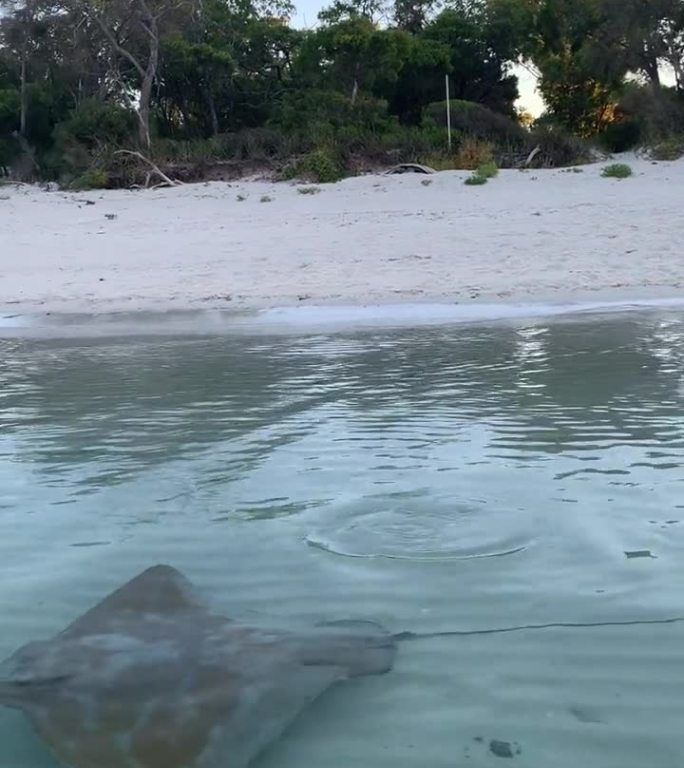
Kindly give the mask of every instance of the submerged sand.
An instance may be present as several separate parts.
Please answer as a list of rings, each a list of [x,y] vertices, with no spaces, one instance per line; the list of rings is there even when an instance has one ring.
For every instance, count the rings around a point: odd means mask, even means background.
[[[483,187],[464,186],[465,172],[355,178],[302,193],[303,185],[257,182],[200,184],[152,191],[59,192],[26,187],[0,187],[0,312],[111,312],[144,310],[241,309],[298,305],[379,304],[410,302],[554,302],[684,297],[684,161],[661,163],[629,158],[635,175],[623,181],[601,178],[601,163],[574,170],[506,171]]]

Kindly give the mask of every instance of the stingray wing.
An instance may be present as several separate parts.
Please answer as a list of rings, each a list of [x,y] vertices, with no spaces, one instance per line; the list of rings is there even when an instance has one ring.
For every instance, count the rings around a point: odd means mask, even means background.
[[[394,642],[381,628],[370,625],[331,625],[300,635],[246,627],[208,612],[185,577],[168,566],[156,566],[139,575],[94,607],[51,640],[26,646],[8,660],[13,680],[0,684],[0,695],[23,710],[55,754],[68,768],[244,768],[282,734],[299,713],[336,681],[348,676],[389,670],[394,657]]]
[[[233,625],[225,638],[225,652],[217,654],[207,646],[208,638],[185,653],[155,661],[128,659],[128,665],[117,670],[116,675],[78,677],[62,683],[50,694],[41,696],[22,707],[35,728],[64,765],[70,768],[246,768],[256,756],[278,739],[298,714],[337,680],[345,676],[345,669],[328,664],[305,665],[299,657],[298,644],[285,636],[271,635]]]
[[[107,630],[115,621],[132,616],[153,616],[173,617],[181,614],[206,612],[206,607],[190,582],[179,572],[170,566],[164,565],[156,565],[146,570],[113,592],[91,609],[77,619],[64,630],[64,634],[95,634]]]

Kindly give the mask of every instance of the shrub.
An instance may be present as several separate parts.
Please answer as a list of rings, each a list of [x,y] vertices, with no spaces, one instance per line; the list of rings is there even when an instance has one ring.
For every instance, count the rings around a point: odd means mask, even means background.
[[[72,181],[69,186],[74,190],[82,190],[103,189],[107,188],[109,181],[109,175],[107,171],[101,168],[91,168],[81,174]]]
[[[472,175],[465,179],[464,183],[471,186],[482,185],[486,184],[488,181],[488,177],[480,175],[480,174],[476,172],[472,174]]]
[[[260,202],[263,203],[269,203],[273,201],[273,200],[274,199],[267,195],[263,195],[260,199]]]
[[[322,149],[317,149],[305,156],[297,165],[299,172],[310,177],[318,183],[332,183],[340,180],[343,175],[342,167],[339,161],[330,150]]]
[[[652,147],[650,154],[654,160],[663,161],[674,161],[684,156],[684,137],[673,137],[658,143]]]
[[[55,126],[55,136],[57,143],[77,142],[87,148],[91,149],[105,144],[120,145],[127,142],[131,137],[135,124],[135,116],[131,111],[118,104],[98,101],[94,99],[81,102],[69,115],[67,119]]]
[[[498,174],[498,168],[495,162],[492,161],[482,164],[477,168],[471,176],[466,179],[464,183],[472,186],[485,184],[488,180],[497,176]]]
[[[684,101],[674,88],[664,88],[655,89],[649,86],[644,86],[634,83],[626,85],[624,93],[617,106],[616,112],[624,118],[636,122],[640,128],[640,138],[643,143],[652,144],[681,132],[684,121]]]
[[[637,120],[633,119],[626,119],[610,123],[598,137],[598,142],[603,148],[612,153],[619,153],[627,151],[636,147],[641,143],[642,135],[642,131],[641,126]]]
[[[601,175],[605,178],[611,178],[622,179],[630,177],[633,172],[630,166],[625,164],[612,164],[603,168]]]
[[[540,150],[533,162],[534,167],[558,167],[569,166],[589,162],[593,159],[591,149],[586,142],[557,127],[544,126],[535,128],[531,133],[529,139],[529,151],[538,146]]]
[[[478,139],[467,137],[462,142],[454,158],[456,167],[468,170],[473,170],[484,164],[488,164],[493,162],[494,158],[493,146],[490,142],[486,142]]]
[[[476,173],[478,175],[488,179],[496,177],[498,174],[498,168],[495,162],[489,162],[481,165],[477,168]]]
[[[467,137],[471,137],[485,141],[493,142],[498,146],[505,146],[509,148],[520,147],[526,143],[527,137],[527,131],[517,122],[502,114],[493,111],[483,105],[477,103],[459,100],[451,101],[450,108],[451,127],[454,131]],[[446,126],[446,102],[431,103],[426,109],[426,114],[439,126]]]
[[[305,187],[298,187],[298,193],[302,195],[314,195],[320,193],[320,188],[315,186],[309,186]]]
[[[135,116],[131,111],[117,104],[87,100],[78,105],[65,120],[54,127],[54,147],[42,163],[49,176],[60,179],[68,186],[75,188],[101,188],[108,185],[110,177],[105,169],[113,170],[113,151],[130,140],[135,127]]]
[[[282,180],[292,180],[304,177],[319,183],[332,183],[340,180],[343,176],[343,167],[336,154],[327,149],[315,149],[297,161],[290,162],[283,167],[278,177]]]

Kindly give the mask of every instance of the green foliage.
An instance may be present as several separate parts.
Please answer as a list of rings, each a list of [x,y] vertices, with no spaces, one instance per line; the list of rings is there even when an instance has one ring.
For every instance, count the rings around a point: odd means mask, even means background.
[[[534,158],[533,165],[537,167],[565,167],[590,162],[593,156],[589,145],[583,140],[558,127],[540,126],[534,128],[530,135],[529,144],[530,149],[539,147],[539,151]]]
[[[609,165],[603,168],[601,175],[602,177],[607,178],[624,179],[632,176],[633,172],[630,166],[626,164],[618,164]]]
[[[19,152],[19,143],[12,137],[13,132],[18,130],[20,105],[19,93],[17,89],[8,87],[0,90],[0,177],[3,169],[9,167]]]
[[[517,79],[509,73],[508,61],[516,56],[508,39],[499,33],[490,10],[485,2],[453,2],[426,27],[423,36],[442,45],[448,50],[451,94],[454,99],[481,103],[493,110],[512,116],[514,112],[514,104],[518,94]],[[443,92],[443,82],[438,83],[440,97]]]
[[[500,146],[522,147],[527,143],[528,132],[514,120],[505,115],[496,112],[483,105],[472,102],[456,100],[450,103],[450,114],[452,130],[477,139],[494,142]],[[425,113],[439,125],[446,126],[446,102],[438,102],[429,105]]]
[[[461,143],[454,159],[457,168],[472,170],[494,162],[494,148],[493,143],[474,138],[466,137]]]
[[[499,171],[497,166],[495,162],[489,162],[481,165],[477,168],[476,173],[480,176],[484,177],[488,179],[493,178],[497,176]]]
[[[78,188],[100,188],[107,185],[110,175],[104,170],[113,166],[113,152],[129,141],[135,129],[135,117],[132,112],[119,105],[91,99],[80,103],[64,120],[55,126],[53,134],[53,147],[46,155],[43,163],[46,174]]]
[[[589,139],[616,153],[642,144],[655,147],[656,157],[678,156],[684,121],[684,80],[680,75],[674,88],[661,85],[659,63],[680,74],[684,69],[684,17],[679,0],[452,0],[444,6],[433,0],[394,0],[391,24],[378,23],[389,8],[382,0],[337,0],[320,14],[321,25],[307,32],[292,29],[278,17],[289,13],[289,1],[202,0],[200,5],[153,0],[153,5],[166,11],[155,17],[156,33],[151,37],[139,4],[118,0],[86,3],[0,0],[5,12],[0,18],[0,175],[37,168],[40,176],[82,186],[129,184],[145,178],[140,162],[116,153],[117,148],[135,148],[140,142],[159,166],[188,180],[239,164],[283,169],[283,176],[331,183],[347,174],[399,162],[426,162],[438,168],[477,168],[489,162],[519,166],[536,146],[535,166],[562,166],[590,160]],[[509,64],[521,58],[531,61],[541,75],[540,88],[548,106],[548,113],[528,131],[516,118],[517,81]],[[151,38],[159,39],[159,60],[151,92],[140,102]],[[450,79],[452,148],[447,150],[444,75]],[[146,139],[144,103],[150,109],[151,143]],[[638,73],[640,83],[626,82],[628,73]]]
[[[133,112],[115,103],[102,102],[94,99],[90,99],[82,102],[68,114],[67,118],[56,126],[55,135],[58,142],[75,142],[87,148],[92,149],[105,144],[121,146],[129,141],[135,128],[135,117]]]
[[[299,166],[300,173],[310,177],[315,181],[319,183],[333,183],[340,180],[344,174],[341,165],[332,152],[324,149],[319,149],[312,152],[300,161]]]
[[[651,150],[651,156],[654,160],[661,161],[674,161],[679,159],[684,156],[684,136],[675,136],[654,145]]]
[[[304,187],[298,187],[297,192],[302,195],[315,195],[320,193],[320,188],[315,186],[308,186]]]
[[[74,190],[81,190],[104,189],[108,187],[109,183],[109,175],[107,171],[101,168],[91,168],[78,176],[70,183],[69,187]]]
[[[491,179],[496,177],[499,171],[495,161],[489,161],[480,164],[474,172],[463,182],[467,185],[472,186],[484,185]]]
[[[609,123],[598,137],[599,144],[608,151],[614,153],[618,153],[627,151],[636,147],[641,143],[642,135],[641,125],[635,119],[626,119]]]
[[[626,86],[615,110],[623,119],[639,125],[640,143],[647,144],[653,144],[682,132],[684,124],[684,95],[671,88],[661,88],[655,89],[651,86],[643,86],[632,83]]]
[[[477,172],[474,172],[473,174],[465,179],[464,184],[471,186],[477,186],[487,184],[489,176],[481,175]]]

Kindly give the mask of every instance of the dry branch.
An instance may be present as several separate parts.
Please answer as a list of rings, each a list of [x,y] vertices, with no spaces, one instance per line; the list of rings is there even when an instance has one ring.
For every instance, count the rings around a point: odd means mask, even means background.
[[[138,151],[128,150],[117,150],[114,154],[122,154],[135,157],[141,160],[149,166],[155,174],[161,178],[165,185],[170,186],[178,186],[183,184],[183,182],[172,179],[159,169],[159,167],[148,158]],[[150,174],[148,172],[146,187],[149,183]]]

